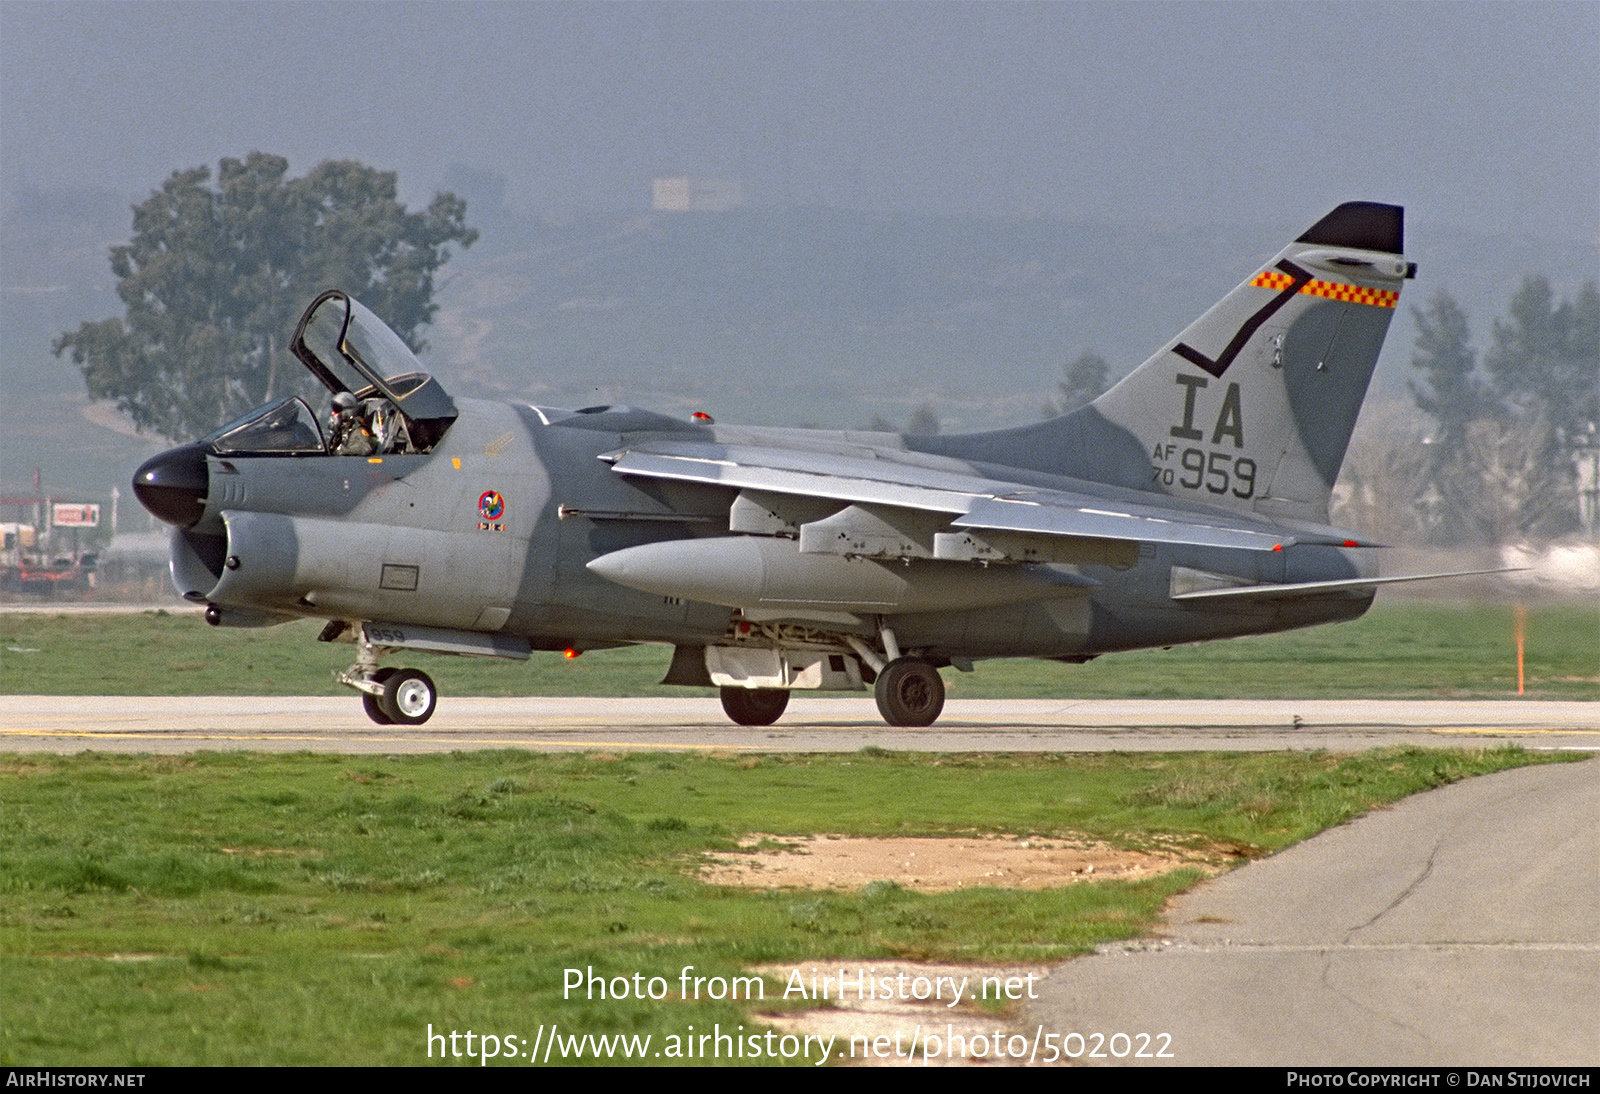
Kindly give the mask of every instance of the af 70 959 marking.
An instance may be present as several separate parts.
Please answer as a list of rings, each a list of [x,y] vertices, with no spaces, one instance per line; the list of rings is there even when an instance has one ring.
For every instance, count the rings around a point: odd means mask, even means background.
[[[1192,447],[1180,449],[1171,443],[1156,448],[1152,455],[1152,482],[1166,487],[1177,486],[1196,491],[1203,484],[1208,492],[1219,495],[1230,493],[1241,499],[1253,497],[1257,470],[1255,461],[1246,456],[1235,457],[1225,452],[1204,450]]]

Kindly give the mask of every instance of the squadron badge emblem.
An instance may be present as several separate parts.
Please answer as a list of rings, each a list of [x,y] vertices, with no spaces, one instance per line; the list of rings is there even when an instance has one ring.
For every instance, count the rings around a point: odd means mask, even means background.
[[[498,523],[504,514],[506,506],[503,496],[497,491],[491,490],[485,492],[479,497],[478,508],[480,515],[483,519],[479,526],[481,530],[503,530],[503,524]]]

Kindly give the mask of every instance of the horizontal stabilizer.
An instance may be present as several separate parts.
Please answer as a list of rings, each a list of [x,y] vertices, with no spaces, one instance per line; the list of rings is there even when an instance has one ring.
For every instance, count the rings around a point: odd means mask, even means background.
[[[1229,600],[1235,601],[1289,598],[1317,594],[1372,589],[1382,585],[1470,576],[1517,572],[1525,568],[1510,568],[1417,575],[1347,579],[1277,584],[1247,585],[1173,593],[1171,600],[1187,602]]]

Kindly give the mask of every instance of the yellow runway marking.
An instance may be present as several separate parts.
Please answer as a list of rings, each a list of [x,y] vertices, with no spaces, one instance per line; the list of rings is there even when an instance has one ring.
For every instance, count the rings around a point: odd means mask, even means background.
[[[1556,727],[1528,728],[1493,726],[1467,726],[1465,727],[1419,727],[1431,732],[1446,734],[1467,734],[1524,735],[1529,736],[1558,734],[1563,735],[1600,735],[1600,730],[1581,727]]]
[[[614,748],[636,750],[725,751],[759,751],[766,747],[732,743],[698,744],[652,741],[576,741],[530,737],[463,737],[435,733],[404,737],[381,736],[361,734],[354,737],[275,734],[228,734],[199,731],[165,730],[130,732],[67,730],[0,730],[0,737],[90,739],[149,741],[195,740],[327,743],[394,744],[400,745],[441,744],[495,748],[522,746],[558,747],[587,749]],[[588,727],[574,724],[571,729],[578,732]],[[506,734],[517,734],[519,730],[507,729]],[[689,727],[663,727],[673,729]]]

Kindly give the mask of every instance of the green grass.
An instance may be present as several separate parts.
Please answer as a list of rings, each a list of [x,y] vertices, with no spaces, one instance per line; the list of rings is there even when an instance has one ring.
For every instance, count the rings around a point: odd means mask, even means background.
[[[1513,609],[1510,605],[1459,605],[1397,600],[1378,605],[1359,621],[1271,636],[1111,655],[1080,666],[1025,660],[981,662],[974,674],[944,673],[951,698],[1054,697],[1336,698],[1341,697],[1507,697],[1516,693]],[[0,616],[0,694],[228,695],[338,694],[331,674],[352,662],[353,646],[315,642],[319,623],[305,622],[258,630],[210,629],[195,615],[149,614],[128,616]],[[574,660],[542,653],[525,663],[406,654],[403,663],[427,669],[446,695],[535,696],[570,695],[689,695],[692,690],[659,686],[670,652],[664,646],[590,652]],[[1529,611],[1525,669],[1528,696],[1585,700],[1600,698],[1600,611],[1591,603],[1537,605]]]
[[[1210,698],[1502,698],[1516,695],[1515,606],[1397,601],[1376,606],[1358,621],[1279,634],[1107,656],[1071,670],[1070,677],[1045,678],[1037,665],[1023,660],[980,664],[982,696],[1048,696],[1067,692],[1080,697]],[[1600,699],[1600,609],[1590,602],[1535,606],[1528,611],[1524,660],[1525,694],[1534,698],[1582,700]],[[962,682],[974,678],[946,673],[952,695],[966,695]]]
[[[134,1066],[161,1064],[414,1064],[427,1062],[426,1028],[532,1037],[541,1024],[572,1033],[647,1033],[657,1040],[709,1028],[760,1030],[760,1007],[678,996],[680,972],[732,978],[761,963],[812,964],[889,957],[964,961],[1056,959],[1148,930],[1168,898],[1196,881],[1193,869],[1138,883],[1105,881],[1040,892],[981,889],[925,896],[884,881],[851,893],[746,891],[703,885],[692,872],[705,855],[729,856],[739,834],[1081,833],[1128,847],[1185,845],[1225,863],[1283,847],[1389,800],[1475,774],[1538,761],[1534,754],[1400,749],[1343,756],[1324,754],[917,756],[871,751],[842,756],[562,755],[513,752],[377,757],[197,753],[180,757],[0,755],[0,1064]],[[565,969],[661,977],[674,989],[665,1001],[563,998]]]

